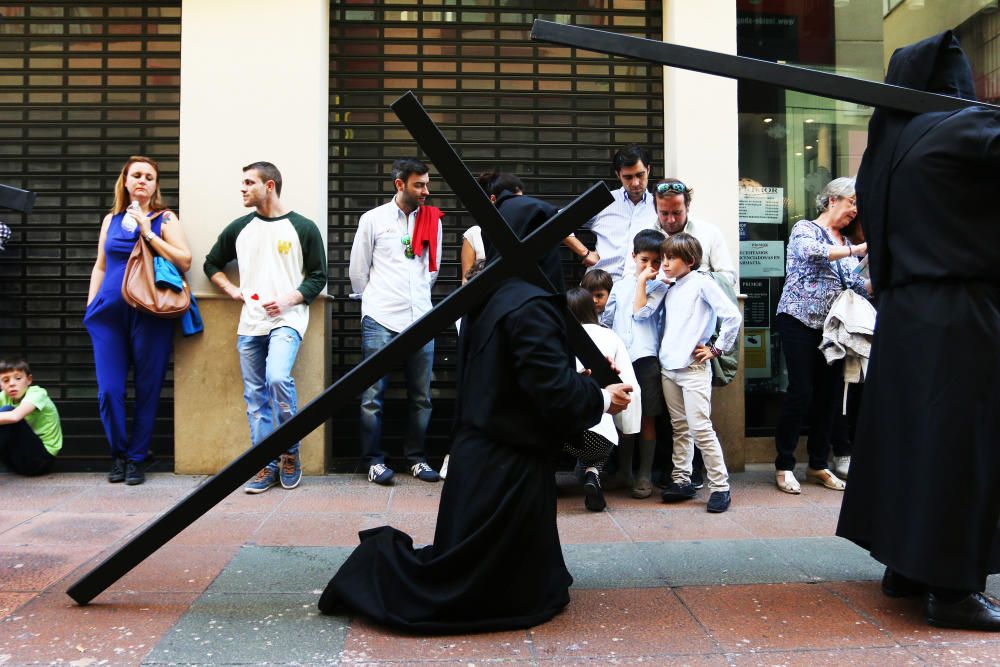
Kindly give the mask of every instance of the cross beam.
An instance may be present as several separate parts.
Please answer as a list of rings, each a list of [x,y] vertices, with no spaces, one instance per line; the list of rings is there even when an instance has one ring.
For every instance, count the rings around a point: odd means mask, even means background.
[[[974,106],[980,106],[1000,110],[999,106],[938,94],[799,67],[619,34],[597,29],[562,24],[535,19],[531,33],[532,40],[552,43],[730,78],[758,82],[829,98],[918,114],[939,111],[952,111]]]
[[[430,311],[394,337],[385,348],[361,362],[307,405],[294,417],[208,480],[112,554],[68,589],[67,594],[79,604],[85,605],[242,485],[259,470],[318,427],[338,408],[357,399],[360,394],[460,317],[487,298],[503,280],[517,275],[534,282],[540,273],[534,261],[614,200],[604,183],[596,183],[528,237],[518,240],[492,206],[484,209],[467,182],[473,178],[413,96],[409,93],[396,102],[418,133],[413,136],[421,146],[426,142],[445,162],[435,164],[464,201],[472,204],[490,238],[500,240],[501,257],[489,264],[484,271],[448,296]],[[602,367],[605,374],[610,372],[604,357],[598,357],[601,363],[590,366],[599,380]],[[589,352],[574,347],[574,352]]]
[[[420,146],[467,210],[480,225],[491,242],[505,259],[515,263],[519,274],[531,282],[553,291],[562,291],[562,286],[553,286],[536,262],[537,257],[519,252],[519,241],[498,210],[412,93],[408,92],[390,105],[393,110],[417,141]],[[565,315],[568,339],[571,349],[602,386],[622,381],[612,372],[605,357],[598,349],[584,329],[567,308]]]

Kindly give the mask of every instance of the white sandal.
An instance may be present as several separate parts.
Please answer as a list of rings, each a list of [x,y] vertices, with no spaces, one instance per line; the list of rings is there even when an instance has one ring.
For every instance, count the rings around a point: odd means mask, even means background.
[[[832,490],[842,491],[846,489],[846,483],[833,474],[829,469],[823,469],[819,470],[810,468],[807,468],[806,473],[807,480],[814,482]]]
[[[789,470],[777,470],[775,476],[777,488],[785,493],[794,494],[801,494],[801,489],[800,485],[795,477],[793,472]]]

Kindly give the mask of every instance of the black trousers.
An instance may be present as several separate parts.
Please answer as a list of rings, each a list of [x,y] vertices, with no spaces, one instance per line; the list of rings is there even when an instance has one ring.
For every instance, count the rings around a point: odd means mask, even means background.
[[[21,420],[17,423],[0,425],[0,459],[7,468],[21,475],[32,476],[42,475],[49,471],[55,461],[55,457],[48,453],[41,441],[25,421]]]
[[[819,349],[823,331],[808,327],[792,316],[780,312],[775,319],[780,337],[789,377],[789,385],[776,430],[776,453],[775,466],[777,470],[793,470],[795,463],[794,453],[803,426],[807,420],[810,426],[807,443],[810,468],[826,469],[831,447],[831,439],[835,415],[839,414],[843,397],[843,361],[828,365]],[[842,421],[837,430],[837,449],[842,451],[847,429]]]

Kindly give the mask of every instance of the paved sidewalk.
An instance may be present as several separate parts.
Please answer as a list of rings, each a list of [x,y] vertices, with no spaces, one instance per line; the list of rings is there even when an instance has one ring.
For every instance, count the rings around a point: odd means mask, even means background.
[[[394,634],[348,617],[325,617],[316,613],[317,596],[356,541],[358,530],[388,523],[410,532],[419,544],[431,541],[441,486],[398,475],[396,487],[377,487],[356,474],[305,479],[299,489],[252,496],[237,491],[86,608],[77,606],[64,594],[67,587],[129,536],[195,488],[203,478],[154,473],[143,486],[109,485],[102,474],[60,474],[32,480],[0,473],[0,665],[63,664],[76,666],[190,664],[416,664],[589,665],[646,663],[659,665],[912,664],[1000,664],[1000,635],[933,629],[920,620],[918,601],[884,599],[877,587],[882,568],[854,546],[833,536],[841,495],[814,485],[803,485],[802,496],[789,496],[774,489],[770,470],[733,474],[733,507],[722,516],[705,513],[706,492],[687,504],[665,506],[655,498],[634,501],[624,491],[608,493],[609,509],[599,515],[584,510],[581,489],[567,476],[560,476],[559,526],[568,565],[575,579],[570,606],[551,622],[527,631],[431,638]],[[1000,595],[1000,578],[992,577],[989,590]]]

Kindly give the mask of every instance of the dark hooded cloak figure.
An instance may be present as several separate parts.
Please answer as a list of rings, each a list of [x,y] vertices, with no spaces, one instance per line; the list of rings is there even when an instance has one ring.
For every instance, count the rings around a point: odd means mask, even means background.
[[[563,297],[519,279],[510,279],[463,322],[459,347],[458,400],[449,474],[442,492],[433,544],[416,550],[409,536],[388,526],[360,532],[361,543],[328,584],[318,604],[323,613],[357,613],[383,625],[418,633],[457,633],[506,630],[529,627],[550,619],[568,603],[572,578],[565,567],[556,526],[555,464],[562,442],[598,422],[605,408],[605,396],[596,380],[576,372],[574,358],[567,344]],[[498,209],[522,239],[557,212],[554,208],[538,200],[505,192],[497,200]],[[551,252],[539,263],[550,277],[562,279],[556,252]],[[498,256],[487,241],[487,262]]]
[[[1000,631],[1000,605],[982,594],[988,575],[1000,571],[1000,223],[996,204],[1000,188],[1000,111],[975,106],[957,112],[914,114],[878,109],[871,118],[868,144],[857,179],[859,217],[869,246],[871,274],[877,300],[878,318],[850,475],[837,533],[865,548],[887,567],[882,587],[889,596],[927,595],[926,618],[932,625]],[[971,68],[950,31],[896,51],[890,61],[886,83],[975,100]]]

